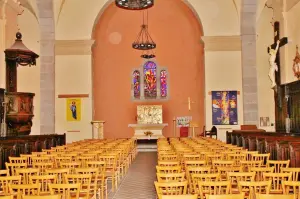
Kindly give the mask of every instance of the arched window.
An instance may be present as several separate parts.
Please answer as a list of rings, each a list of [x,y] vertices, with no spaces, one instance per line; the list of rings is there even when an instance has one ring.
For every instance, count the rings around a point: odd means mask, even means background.
[[[151,61],[149,61],[145,63],[144,68],[144,97],[147,98],[156,98],[157,96],[157,83],[156,85],[157,76],[156,78],[157,72],[157,68],[155,63]]]
[[[167,97],[167,74],[166,70],[162,70],[160,73],[160,91],[161,97]]]
[[[137,70],[136,69],[133,73],[133,86],[134,94],[134,98],[140,98],[140,72]]]
[[[169,74],[167,68],[163,67],[160,67],[155,61],[151,61],[147,60],[142,66],[133,70],[131,76],[132,74],[132,93],[131,95],[133,100],[165,100],[169,99],[170,95],[169,87],[168,82],[169,84]]]

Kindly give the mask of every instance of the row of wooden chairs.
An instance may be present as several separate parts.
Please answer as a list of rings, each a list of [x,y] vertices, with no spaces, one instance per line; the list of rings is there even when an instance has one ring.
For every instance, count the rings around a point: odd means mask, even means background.
[[[0,170],[0,194],[9,194],[16,195],[17,199],[20,199],[22,195],[33,195],[58,194],[66,196],[68,198],[76,196],[77,188],[81,198],[91,198],[97,196],[101,198],[107,198],[107,181],[111,181],[112,185],[112,189],[116,189],[121,179],[126,173],[131,163],[135,158],[137,153],[136,146],[136,141],[132,139],[107,139],[105,140],[85,140],[49,149],[42,152],[37,152],[30,154],[21,155],[21,157],[9,157],[10,162],[6,164],[7,170]],[[24,187],[33,187],[38,186],[34,192],[25,191]],[[60,187],[61,193],[58,189],[51,193],[55,186]],[[76,187],[69,187],[79,185]]]
[[[165,186],[170,183],[178,183],[187,182],[187,193],[192,194],[197,194],[199,198],[206,198],[205,194],[200,194],[201,190],[200,185],[204,187],[203,183],[209,183],[215,186],[219,183],[229,182],[229,193],[243,193],[240,188],[244,182],[248,187],[244,198],[250,198],[257,193],[256,189],[252,190],[255,184],[268,183],[271,185],[264,188],[264,193],[279,193],[292,194],[300,198],[298,190],[300,186],[298,179],[300,168],[289,168],[289,160],[285,161],[274,161],[269,159],[270,154],[260,154],[256,151],[247,151],[242,148],[220,142],[220,141],[208,138],[195,138],[191,139],[187,138],[181,139],[172,138],[169,140],[161,138],[158,142],[158,156],[157,177],[158,181],[154,183],[165,183]],[[160,189],[156,188],[159,197],[168,194],[165,188]],[[283,183],[285,187],[285,192],[283,189]]]

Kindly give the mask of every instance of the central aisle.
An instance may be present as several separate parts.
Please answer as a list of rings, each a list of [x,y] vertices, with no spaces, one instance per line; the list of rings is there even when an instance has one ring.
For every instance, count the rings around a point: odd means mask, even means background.
[[[156,174],[157,156],[157,152],[139,152],[136,158],[130,167],[128,173],[122,181],[115,193],[109,193],[109,199],[156,199],[156,193],[154,185],[154,181],[156,181]]]

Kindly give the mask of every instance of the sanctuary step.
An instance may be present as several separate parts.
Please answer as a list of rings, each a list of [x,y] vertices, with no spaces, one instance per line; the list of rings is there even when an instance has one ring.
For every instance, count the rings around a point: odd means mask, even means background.
[[[137,148],[138,152],[153,152],[157,151],[157,140],[153,140],[141,139],[142,140],[137,140]]]

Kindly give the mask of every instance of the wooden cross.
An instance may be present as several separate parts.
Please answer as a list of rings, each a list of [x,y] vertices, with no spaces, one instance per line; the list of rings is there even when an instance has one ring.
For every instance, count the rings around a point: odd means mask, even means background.
[[[188,109],[190,112],[191,108],[191,104],[194,104],[195,102],[190,100],[192,99],[189,97],[188,98]]]

